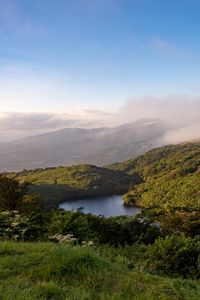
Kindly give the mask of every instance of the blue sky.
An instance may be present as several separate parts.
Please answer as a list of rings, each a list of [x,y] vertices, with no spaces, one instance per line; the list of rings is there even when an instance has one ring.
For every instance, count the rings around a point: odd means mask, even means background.
[[[96,108],[104,110],[116,110],[130,98],[135,99],[142,97],[159,97],[163,98],[173,95],[187,95],[191,97],[198,97],[200,92],[200,40],[199,36],[200,20],[200,1],[195,0],[70,0],[0,0],[0,111],[37,112],[68,112],[73,109],[80,108]]]

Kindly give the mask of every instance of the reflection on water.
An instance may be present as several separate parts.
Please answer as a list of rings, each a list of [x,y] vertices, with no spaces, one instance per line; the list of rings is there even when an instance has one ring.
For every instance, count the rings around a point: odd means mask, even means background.
[[[64,209],[67,210],[75,210],[75,211],[81,208],[83,212],[87,213],[91,213],[97,215],[102,215],[106,217],[112,216],[127,215],[135,215],[140,212],[140,209],[135,207],[126,207],[123,205],[122,196],[118,195],[114,196],[100,197],[95,197],[87,199],[73,200],[62,203],[59,207]]]

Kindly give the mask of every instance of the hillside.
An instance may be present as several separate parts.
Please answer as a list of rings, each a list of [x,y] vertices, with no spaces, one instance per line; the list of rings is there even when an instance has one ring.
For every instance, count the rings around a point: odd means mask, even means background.
[[[57,300],[72,299],[89,300],[95,299],[104,300],[108,299],[117,300],[126,300],[135,299],[139,300],[148,299],[182,299],[199,300],[200,286],[198,281],[193,280],[175,279],[166,277],[151,275],[145,272],[135,270],[131,270],[128,266],[132,260],[134,262],[137,260],[130,255],[126,249],[116,249],[109,247],[94,249],[84,248],[80,246],[61,245],[57,245],[50,243],[22,243],[4,242],[0,244],[0,271],[2,275],[0,279],[0,289],[1,299],[30,300],[39,300],[52,299]],[[135,250],[134,246],[130,248],[130,252]]]
[[[130,175],[134,175],[135,178],[138,178],[138,184],[133,184],[128,193],[124,197],[124,202],[128,205],[133,205],[133,204],[144,207],[153,207],[162,206],[165,204],[172,206],[200,206],[200,143],[186,143],[188,144],[173,145],[155,149],[150,151],[143,155],[135,159],[112,165],[111,168],[123,171]]]
[[[55,206],[60,203],[69,200],[87,197],[121,194],[128,193],[123,196],[125,205],[134,205],[147,208],[154,207],[161,207],[166,204],[172,206],[185,207],[190,206],[195,207],[200,205],[200,192],[199,188],[200,182],[200,143],[187,143],[189,144],[172,145],[154,149],[134,159],[110,165],[106,167],[100,167],[84,164],[67,167],[62,166],[43,169],[25,170],[16,174],[20,181],[26,180],[32,182],[31,192],[41,193],[44,197],[48,206]]]
[[[100,166],[128,159],[134,157],[162,144],[162,138],[172,126],[164,121],[157,119],[143,119],[135,122],[114,128],[100,128],[96,129],[68,128],[40,135],[0,144],[0,172],[20,171],[24,169],[28,169],[43,168],[51,166],[68,165],[84,163],[94,164]]]
[[[76,165],[69,167],[60,167],[41,169],[36,169],[28,171],[25,171],[15,174],[20,181],[28,181],[32,183],[31,192],[36,192],[42,194],[47,201],[48,205],[53,206],[59,203],[72,199],[76,199],[86,197],[121,194],[127,191],[130,183],[129,176],[125,172],[98,167],[91,165],[81,164],[83,165]]]

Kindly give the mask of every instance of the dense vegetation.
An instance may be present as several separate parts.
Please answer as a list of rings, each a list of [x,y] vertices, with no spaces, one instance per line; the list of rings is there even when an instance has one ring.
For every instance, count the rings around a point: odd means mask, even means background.
[[[0,188],[0,269],[1,274],[0,283],[0,291],[1,299],[118,299],[199,299],[200,287],[199,281],[200,275],[200,209],[173,208],[167,205],[162,209],[147,210],[134,217],[123,216],[106,218],[80,212],[73,212],[55,209],[47,210],[41,205],[35,205],[35,195],[28,194],[26,184],[22,184],[14,178],[2,176]],[[11,201],[5,206],[6,197],[14,199],[13,206]],[[21,205],[28,195],[30,200],[25,206]],[[8,194],[13,187],[18,187],[11,190],[13,194]],[[39,197],[37,201],[43,201]]]
[[[129,192],[124,197],[124,201],[126,205],[131,205],[135,204],[146,208],[162,206],[166,204],[172,206],[186,207],[190,206],[195,207],[199,206],[200,202],[200,192],[199,188],[200,182],[200,143],[188,143],[188,144],[165,146],[165,147],[152,150],[141,156],[133,160],[125,161],[127,162],[112,165],[111,167],[118,170],[124,171],[131,176],[138,177],[138,184],[134,183],[131,187]]]
[[[86,300],[99,299],[151,299],[181,299],[199,299],[200,291],[200,232],[199,183],[200,143],[177,145],[153,150],[134,160],[110,166],[111,169],[85,165],[24,171],[17,174],[3,174],[0,177],[0,299],[4,300],[17,299],[82,299]],[[124,198],[128,205],[133,204],[149,207],[136,216],[131,217],[123,216],[106,218],[89,214],[84,214],[80,211],[72,212],[52,208],[52,204],[56,204],[63,200],[79,197],[126,192],[130,184],[130,190]],[[60,198],[56,198],[60,192]]]
[[[36,169],[28,171],[25,170],[19,173],[5,174],[12,177],[15,176],[21,182],[27,181],[32,183],[30,190],[31,193],[40,193],[46,200],[46,204],[51,207],[56,207],[60,203],[68,200],[86,197],[100,196],[120,194],[127,192],[130,183],[129,176],[125,172],[106,168],[102,168],[91,165],[82,164],[84,165],[76,165],[68,167],[60,166],[60,167],[41,169]]]
[[[1,299],[28,299],[32,300],[37,299],[114,299],[150,299],[154,300],[161,299],[178,299],[199,300],[200,286],[199,280],[200,276],[200,238],[197,234],[200,229],[199,221],[194,227],[193,221],[194,211],[171,210],[167,209],[163,210],[159,209],[144,212],[136,217],[121,217],[105,218],[79,212],[66,212],[62,210],[44,211],[28,213],[13,211],[1,211],[0,216],[0,291]],[[189,215],[191,221],[183,227],[185,214]],[[181,224],[174,235],[174,221]],[[199,220],[200,212],[195,211],[195,219]],[[177,221],[175,216],[181,214]]]
[[[16,176],[20,182],[28,181],[32,183],[30,190],[31,193],[40,193],[46,200],[46,204],[51,207],[55,207],[60,203],[64,201],[80,198],[98,196],[121,194],[127,193],[124,197],[124,201],[125,205],[135,205],[147,208],[162,207],[166,205],[181,207],[198,207],[200,203],[200,193],[199,189],[200,179],[200,143],[187,143],[189,144],[173,145],[155,149],[135,159],[115,164],[102,168],[91,165],[76,165],[69,167],[62,166],[53,168],[39,169],[21,172],[16,174],[9,174],[9,176]]]

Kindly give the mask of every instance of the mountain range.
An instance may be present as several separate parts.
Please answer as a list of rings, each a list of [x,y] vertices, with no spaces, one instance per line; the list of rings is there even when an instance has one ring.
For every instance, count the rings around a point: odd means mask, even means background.
[[[155,147],[163,145],[163,138],[168,131],[172,128],[172,125],[160,119],[143,119],[113,128],[106,128],[106,127],[94,129],[72,128],[67,128],[39,135],[0,144],[0,172],[19,171],[26,169],[44,168],[51,166],[68,165],[84,163],[94,164],[100,166],[122,161],[138,156]]]

